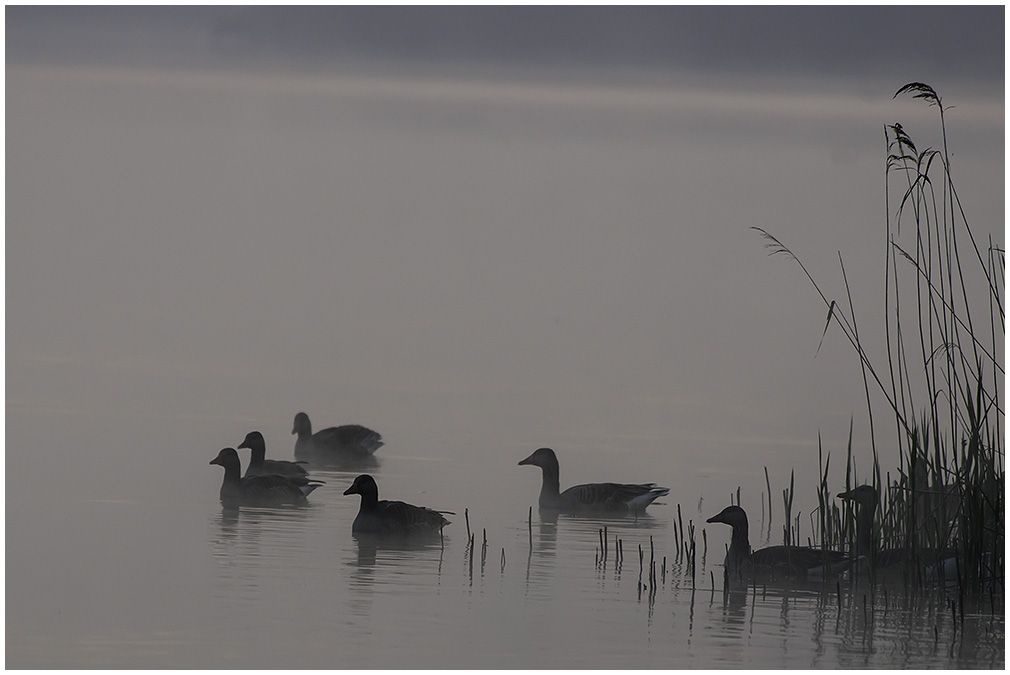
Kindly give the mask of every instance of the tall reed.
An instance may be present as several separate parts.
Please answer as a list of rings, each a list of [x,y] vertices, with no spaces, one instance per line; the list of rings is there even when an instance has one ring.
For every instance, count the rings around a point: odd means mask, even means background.
[[[864,384],[872,453],[872,475],[860,481],[873,484],[881,495],[875,530],[877,546],[912,549],[918,568],[906,570],[908,581],[923,580],[922,569],[936,562],[941,550],[957,550],[957,587],[961,591],[984,588],[1004,592],[1004,421],[1005,251],[993,242],[992,235],[981,241],[972,230],[952,175],[942,99],[930,86],[916,82],[901,87],[894,96],[910,95],[938,109],[940,146],[919,151],[900,123],[885,126],[885,250],[883,279],[886,364],[870,356],[860,337],[843,260],[839,257],[845,295],[841,300],[829,297],[796,255],[774,236],[757,227],[772,254],[784,254],[798,264],[827,307],[826,333],[833,324],[839,329],[857,354]],[[854,523],[838,509],[827,486],[829,456],[821,464],[821,482],[818,488],[820,541],[829,545],[852,539]],[[895,475],[882,480],[873,419],[882,403],[894,429],[899,457]],[[852,430],[846,474],[846,489],[854,488]]]

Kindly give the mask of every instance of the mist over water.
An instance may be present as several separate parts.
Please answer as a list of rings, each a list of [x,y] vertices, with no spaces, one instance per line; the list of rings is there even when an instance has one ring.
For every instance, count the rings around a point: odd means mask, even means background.
[[[914,607],[890,598],[837,597],[836,589],[774,589],[724,600],[720,575],[729,528],[704,524],[739,492],[752,520],[752,545],[781,542],[781,494],[794,470],[803,532],[816,501],[818,435],[840,486],[850,423],[860,472],[871,466],[861,377],[850,347],[823,327],[823,306],[793,264],[767,256],[750,225],[770,229],[828,275],[843,250],[854,296],[873,318],[882,272],[882,125],[899,117],[925,136],[935,128],[929,109],[889,98],[902,81],[866,100],[630,82],[557,83],[487,77],[478,72],[423,75],[334,69],[325,72],[9,63],[7,69],[6,383],[7,667],[403,668],[408,667],[1003,667],[1003,622],[980,610],[954,631],[942,596]],[[217,500],[222,471],[208,461],[255,429],[265,434],[268,458],[292,459],[291,418],[303,409],[317,428],[355,422],[378,430],[386,441],[370,467],[311,467],[324,482],[302,509],[225,509]],[[654,482],[672,489],[640,519],[550,518],[537,512],[540,470],[515,464],[542,445],[558,451],[562,487],[594,481]],[[967,97],[949,121],[961,146],[962,198],[1002,242],[1002,154],[979,140],[1003,128],[1003,101]],[[359,497],[341,495],[358,473],[375,475],[381,496],[454,512],[443,541],[407,547],[357,540],[350,532]],[[678,508],[704,551],[693,572],[676,556]],[[625,564],[599,563],[599,529],[625,542]],[[656,586],[639,574],[638,546],[648,566],[650,540],[666,572]],[[897,463],[893,440],[877,438],[883,462]],[[767,522],[765,466],[776,511]],[[477,548],[468,550],[466,512]]]

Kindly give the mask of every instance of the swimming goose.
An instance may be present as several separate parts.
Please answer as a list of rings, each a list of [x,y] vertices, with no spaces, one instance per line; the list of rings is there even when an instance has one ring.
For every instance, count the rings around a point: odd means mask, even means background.
[[[246,448],[251,450],[251,459],[245,474],[246,477],[258,475],[304,476],[308,473],[301,465],[305,462],[298,461],[272,460],[265,459],[265,441],[260,431],[251,431],[246,436],[242,443],[238,445],[238,449]]]
[[[948,578],[956,575],[956,551],[952,548],[937,549],[933,548],[879,548],[873,534],[873,522],[879,502],[879,493],[872,485],[862,485],[837,495],[841,499],[853,502],[856,506],[856,531],[855,554],[867,560],[872,569],[896,568],[908,565],[921,566],[928,575],[942,575]]]
[[[731,542],[725,560],[725,577],[730,583],[748,580],[757,577],[769,577],[803,579],[840,574],[851,562],[843,552],[804,547],[784,546],[774,546],[752,551],[749,542],[749,531],[747,515],[741,507],[732,504],[705,522],[710,523],[723,523],[732,526]]]
[[[344,494],[359,494],[361,498],[359,511],[352,525],[352,534],[382,534],[395,535],[428,534],[438,533],[449,521],[443,517],[443,513],[452,515],[452,512],[443,512],[398,501],[379,500],[377,484],[369,474],[363,474],[358,476]]]
[[[304,477],[297,478],[273,475],[265,475],[242,477],[240,461],[236,450],[232,448],[224,448],[209,464],[223,466],[225,473],[220,492],[221,502],[228,504],[268,505],[287,504],[306,504],[306,497],[322,482],[310,480]]]
[[[311,423],[307,414],[301,411],[295,416],[292,434],[297,434],[294,454],[310,454],[315,452],[327,454],[334,453],[364,457],[372,455],[383,445],[380,434],[366,427],[358,425],[345,425],[324,429],[313,434]]]
[[[540,448],[528,457],[519,462],[518,465],[533,465],[541,468],[543,481],[539,501],[540,508],[555,509],[568,512],[600,512],[641,513],[657,498],[669,493],[669,488],[657,487],[654,483],[638,484],[596,483],[573,486],[559,493],[559,466],[557,458],[553,450],[549,448]]]

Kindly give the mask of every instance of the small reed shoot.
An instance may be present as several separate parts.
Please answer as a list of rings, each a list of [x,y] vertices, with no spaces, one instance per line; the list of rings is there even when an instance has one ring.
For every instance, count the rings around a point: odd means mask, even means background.
[[[682,519],[680,504],[678,502],[677,509],[677,523],[681,537],[682,537],[684,533],[684,529]],[[678,558],[680,558],[682,551],[682,543],[680,537],[677,537],[676,534],[678,530],[675,528],[675,541],[677,541],[678,553]]]
[[[473,571],[474,549],[474,537],[472,533],[469,538],[468,549],[469,553],[468,557],[469,577],[470,583],[472,586],[473,578]]]
[[[772,520],[772,513],[771,492],[769,475],[767,466],[765,466],[764,471],[766,482],[767,493],[768,503],[768,531],[770,534],[771,528]]]
[[[786,546],[794,545],[791,514],[793,502],[794,490],[794,471],[790,472],[790,484],[788,490],[783,490],[783,496],[784,512],[785,516],[783,530],[783,544]]]
[[[481,573],[483,577],[485,565],[487,549],[487,545],[486,528],[483,528],[483,537],[481,553]]]
[[[532,523],[532,506],[530,506],[528,516],[528,525],[529,541],[530,551],[532,551],[533,546]]]

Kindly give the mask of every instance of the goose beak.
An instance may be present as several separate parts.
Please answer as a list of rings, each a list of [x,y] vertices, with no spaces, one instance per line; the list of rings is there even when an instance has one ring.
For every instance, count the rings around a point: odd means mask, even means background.
[[[530,456],[518,462],[518,465],[528,465],[533,464],[533,455],[530,455]]]
[[[358,492],[356,485],[352,484],[348,489],[343,492],[344,495],[354,494]]]

